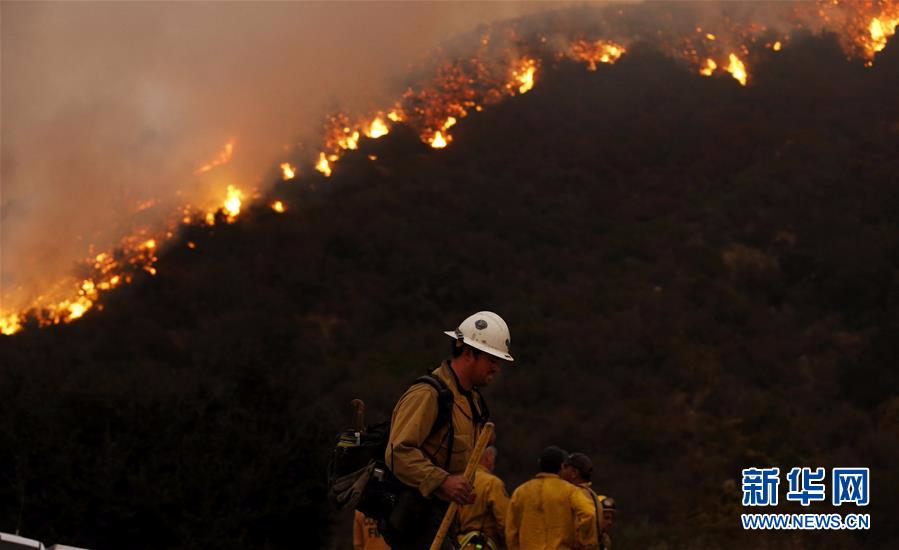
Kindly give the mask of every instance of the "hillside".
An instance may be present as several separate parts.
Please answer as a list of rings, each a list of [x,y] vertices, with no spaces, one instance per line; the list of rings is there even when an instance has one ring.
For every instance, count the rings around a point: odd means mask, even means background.
[[[800,39],[755,68],[747,88],[728,77],[703,78],[647,47],[634,48],[616,64],[590,72],[568,62],[547,63],[533,91],[460,121],[449,148],[435,152],[401,129],[346,156],[329,180],[316,175],[276,184],[271,194],[291,205],[283,216],[260,204],[233,225],[191,226],[176,247],[160,252],[159,274],[107,295],[102,308],[79,322],[0,339],[0,530],[99,548],[315,548],[346,537],[346,517],[331,518],[322,496],[323,465],[334,433],[349,421],[348,399],[364,397],[372,421],[385,416],[407,383],[446,356],[445,331],[479,308],[498,311],[510,324],[516,361],[486,393],[498,429],[498,471],[510,490],[532,475],[539,448],[551,443],[590,454],[596,464],[595,486],[623,508],[615,537],[618,548],[879,548],[899,543],[896,454],[899,446],[899,259],[899,51],[894,40],[869,69],[847,60],[832,37]],[[745,534],[739,525],[741,468],[765,466],[870,466],[872,531],[853,533]]]

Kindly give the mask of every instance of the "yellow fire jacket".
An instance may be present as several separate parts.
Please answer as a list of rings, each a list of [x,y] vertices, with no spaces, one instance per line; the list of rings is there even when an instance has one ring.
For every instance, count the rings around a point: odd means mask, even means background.
[[[602,536],[601,521],[603,509],[601,503],[602,497],[599,497],[592,488],[592,483],[588,481],[577,485],[588,499],[589,499],[594,510],[594,520],[596,525],[597,539],[597,545],[599,548],[603,548],[601,543],[602,541]]]
[[[475,500],[473,504],[464,506],[459,509],[458,518],[460,527],[458,531],[462,534],[472,531],[481,531],[497,544],[501,545],[505,535],[506,517],[509,501],[503,482],[480,464],[475,474],[474,485]]]
[[[452,455],[445,470],[448,447],[447,435],[449,424],[442,427],[432,435],[428,437],[438,413],[438,391],[427,383],[418,383],[409,388],[397,403],[392,414],[390,435],[385,455],[385,462],[399,480],[408,485],[416,488],[426,497],[431,495],[450,474],[463,474],[481,427],[475,424],[474,416],[481,414],[479,401],[473,392],[463,392],[447,360],[431,373],[442,379],[455,395],[452,416],[454,435]]]
[[[510,502],[506,530],[506,545],[509,550],[597,549],[597,539],[595,513],[593,505],[578,487],[551,473],[539,473],[535,478],[524,483],[514,491]]]
[[[353,543],[354,550],[390,550],[390,548],[383,539],[378,529],[376,521],[368,517],[356,510],[354,520]]]

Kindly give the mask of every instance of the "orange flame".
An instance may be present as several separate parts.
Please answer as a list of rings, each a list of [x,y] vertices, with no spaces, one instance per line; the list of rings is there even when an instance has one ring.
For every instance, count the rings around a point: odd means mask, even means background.
[[[280,164],[280,168],[282,173],[282,177],[285,181],[293,179],[296,175],[296,171],[295,167],[290,164],[286,162]]]
[[[511,88],[517,86],[519,94],[523,94],[531,90],[534,85],[534,79],[537,68],[535,59],[525,58],[520,61],[518,67],[512,71],[513,79],[513,83],[507,85]]]
[[[710,58],[705,61],[704,65],[700,67],[699,72],[702,75],[707,76],[711,76],[717,68],[717,63]]]
[[[729,57],[730,64],[724,69],[728,72],[732,74],[733,78],[737,80],[741,85],[745,86],[747,81],[747,73],[743,63],[735,54],[731,53]]]
[[[6,335],[10,335],[14,334],[22,329],[20,316],[16,313],[10,313],[7,315],[0,317],[0,333]]]
[[[318,161],[315,167],[315,169],[323,174],[327,177],[331,176],[332,171],[328,160],[326,157],[324,152],[320,152]]]
[[[553,53],[587,63],[588,70],[595,70],[598,63],[615,63],[626,51],[624,46],[607,40],[574,40],[565,53],[542,51],[541,57],[520,57],[507,51],[501,56],[491,56],[488,50],[503,41],[489,39],[489,34],[482,37],[478,55],[451,60],[440,65],[434,77],[415,89],[411,88],[387,111],[375,111],[377,116],[351,119],[340,113],[330,117],[326,125],[324,143],[314,168],[326,176],[331,176],[332,166],[345,151],[357,149],[361,134],[374,140],[390,132],[390,123],[402,122],[417,132],[421,140],[434,148],[445,148],[453,139],[446,131],[472,111],[478,112],[508,96],[526,93],[534,88],[539,59],[548,59],[544,54]],[[124,238],[115,252],[92,253],[85,265],[90,269],[91,277],[65,280],[53,293],[53,301],[42,295],[21,313],[0,311],[0,333],[11,334],[20,331],[30,317],[40,326],[67,322],[82,317],[97,304],[102,293],[132,281],[134,274],[142,270],[155,276],[158,244],[172,238],[173,232],[158,233],[158,239],[143,230]],[[855,2],[836,0],[819,0],[810,6],[810,30],[822,29],[838,33],[849,56],[862,57],[870,64],[875,54],[883,50],[899,22],[899,2],[895,0],[866,0]],[[751,21],[741,28],[732,19],[724,26],[715,27],[716,34],[694,27],[696,32],[667,43],[696,66],[700,74],[709,76],[718,70],[725,70],[745,86],[748,79],[748,70],[739,56],[747,60],[756,41],[772,30]],[[204,221],[213,226],[219,208],[228,222],[234,221],[241,211],[243,196],[235,186],[229,186],[224,206],[208,212],[184,206],[175,215],[184,224]],[[229,162],[234,152],[234,140],[229,140],[217,157],[197,168],[196,174],[205,173]],[[757,42],[776,52],[789,43],[789,34],[770,38],[772,43]],[[296,167],[284,162],[280,167],[285,180],[297,177]],[[281,200],[270,205],[277,213],[286,210]],[[156,205],[155,200],[139,204],[138,211]],[[512,28],[508,35],[523,45]],[[722,48],[725,44],[734,46],[732,54]],[[546,38],[540,35],[538,44],[547,44]],[[187,242],[188,248],[196,248],[194,242]],[[56,295],[69,297],[59,301]]]
[[[378,117],[371,122],[367,131],[366,132],[366,136],[373,139],[376,139],[388,134],[389,133],[389,129],[382,119]]]
[[[876,17],[872,18],[868,26],[868,30],[870,38],[870,42],[866,44],[866,48],[871,55],[884,49],[890,36],[894,35],[896,26],[899,25],[899,16],[893,17],[884,16],[883,19]]]
[[[443,136],[440,131],[436,131],[434,135],[430,142],[430,146],[437,149],[446,147],[448,142]]]
[[[227,191],[227,197],[223,205],[223,209],[227,220],[229,223],[234,221],[237,217],[239,215],[242,203],[242,194],[240,190],[233,185],[229,185]]]

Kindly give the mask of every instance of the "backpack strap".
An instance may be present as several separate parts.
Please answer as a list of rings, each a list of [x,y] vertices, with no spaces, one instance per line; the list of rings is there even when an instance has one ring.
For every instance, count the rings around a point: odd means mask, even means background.
[[[433,387],[438,392],[438,413],[433,425],[428,435],[428,439],[443,427],[448,424],[449,428],[447,432],[447,454],[444,469],[448,469],[452,455],[454,438],[454,427],[452,421],[452,412],[455,399],[453,393],[443,380],[436,376],[430,374],[426,374],[416,379],[415,384],[421,383],[425,383]]]

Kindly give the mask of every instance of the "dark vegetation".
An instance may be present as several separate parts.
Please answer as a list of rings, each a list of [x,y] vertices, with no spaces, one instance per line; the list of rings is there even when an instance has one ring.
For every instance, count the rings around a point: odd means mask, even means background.
[[[289,548],[347,544],[348,518],[331,516],[322,497],[323,469],[332,434],[349,423],[348,399],[366,398],[371,422],[383,418],[408,382],[444,357],[448,345],[441,333],[478,308],[499,311],[511,325],[516,362],[487,392],[499,434],[498,472],[512,489],[532,474],[540,447],[552,443],[591,454],[596,464],[595,486],[620,503],[618,548],[888,548],[899,543],[899,469],[899,100],[899,54],[894,41],[869,70],[846,60],[831,38],[803,40],[753,68],[748,88],[726,76],[704,79],[651,50],[637,48],[615,65],[591,73],[573,64],[546,65],[536,89],[460,122],[451,148],[434,152],[400,129],[341,161],[331,180],[307,175],[300,182],[278,183],[273,192],[292,208],[283,216],[257,206],[232,226],[190,227],[182,244],[161,255],[158,274],[106,296],[103,309],[72,325],[30,330],[0,342],[0,530],[97,548]],[[872,505],[872,520],[871,532],[814,534],[744,533],[740,528],[740,469],[751,466],[870,466]],[[830,512],[829,503],[806,511]]]

